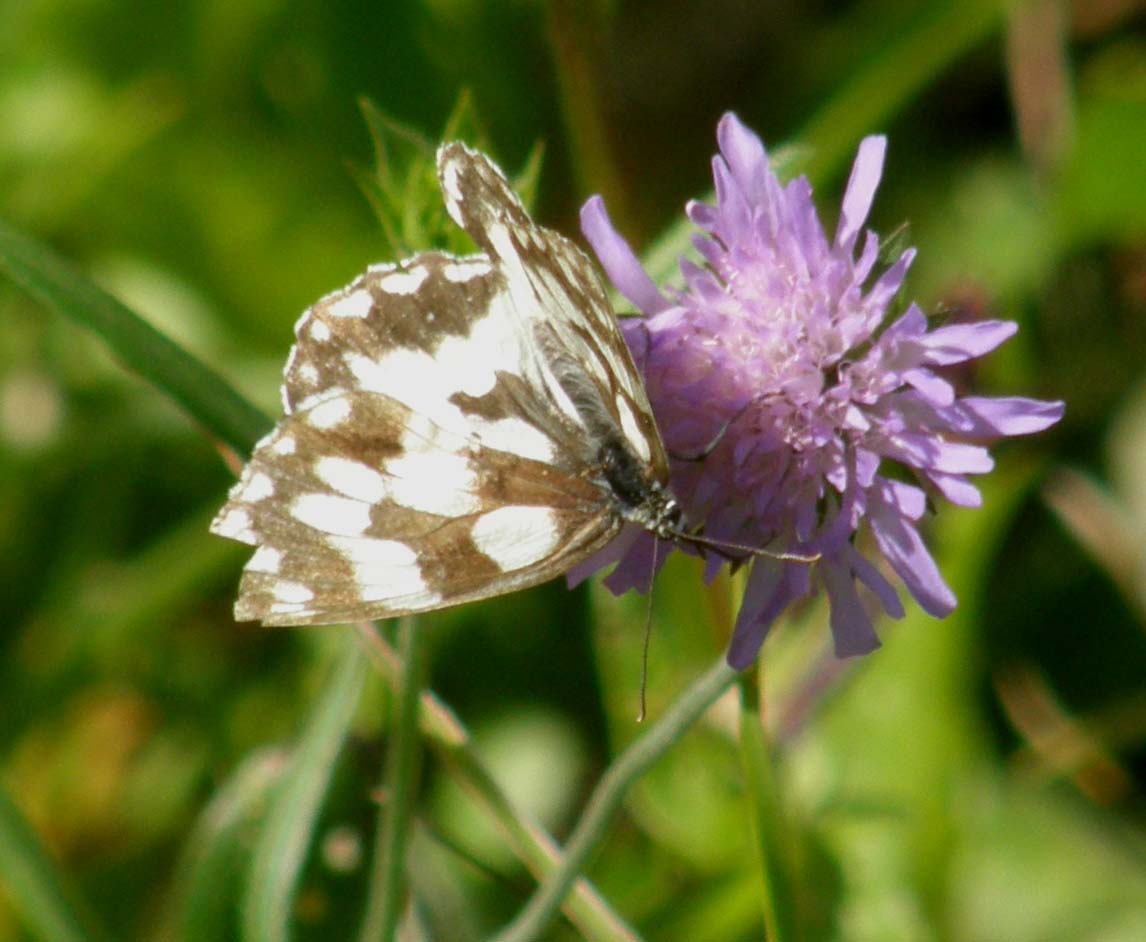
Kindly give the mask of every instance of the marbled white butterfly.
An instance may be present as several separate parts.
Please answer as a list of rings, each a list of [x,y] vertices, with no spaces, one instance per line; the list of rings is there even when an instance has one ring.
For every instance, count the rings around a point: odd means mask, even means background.
[[[397,264],[373,266],[346,288],[321,299],[301,316],[283,378],[284,419],[257,446],[211,528],[214,533],[257,547],[242,576],[234,617],[276,625],[335,623],[425,611],[505,593],[548,580],[600,550],[630,522],[664,539],[680,538],[680,509],[668,490],[668,462],[643,385],[591,261],[570,240],[533,222],[497,167],[488,158],[458,142],[438,149],[438,179],[449,213],[483,251],[463,257],[428,251]]]

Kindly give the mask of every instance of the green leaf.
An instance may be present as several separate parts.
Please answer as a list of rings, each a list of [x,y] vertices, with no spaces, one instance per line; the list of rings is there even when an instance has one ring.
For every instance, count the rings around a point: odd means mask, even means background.
[[[294,894],[341,745],[347,735],[364,684],[366,661],[361,655],[352,634],[343,633],[344,650],[300,740],[288,770],[273,799],[264,828],[259,837],[249,871],[242,913],[242,937],[250,942],[279,942],[288,938]]]
[[[238,394],[220,376],[149,325],[146,321],[71,267],[47,247],[0,221],[0,264],[17,284],[50,308],[87,327],[100,336],[123,365],[163,391],[214,434],[244,456],[273,422]]]
[[[9,899],[33,937],[51,942],[80,942],[104,938],[104,933],[94,929],[89,919],[81,918],[79,905],[74,903],[57,868],[31,826],[4,789],[0,786],[0,881]]]

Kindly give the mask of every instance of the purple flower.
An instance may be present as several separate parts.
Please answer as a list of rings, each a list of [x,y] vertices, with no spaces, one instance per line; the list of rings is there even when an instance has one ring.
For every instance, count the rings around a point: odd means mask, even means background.
[[[957,603],[917,531],[930,495],[940,494],[959,506],[978,506],[980,495],[967,476],[987,472],[994,464],[982,441],[1043,430],[1062,416],[1062,402],[958,396],[941,369],[981,356],[1016,333],[1014,322],[988,321],[928,328],[926,317],[914,302],[891,324],[884,324],[915,253],[912,249],[874,276],[880,241],[870,230],[861,235],[881,174],[887,139],[869,136],[861,144],[848,182],[834,240],[829,241],[817,217],[806,177],[782,185],[771,170],[762,142],[729,113],[718,124],[719,155],[713,161],[717,206],[691,201],[686,212],[702,233],[692,238],[705,266],[681,259],[685,289],[662,295],[610,222],[600,197],[591,198],[582,209],[582,229],[615,286],[646,316],[623,319],[623,330],[644,378],[672,463],[672,487],[691,525],[703,524],[706,537],[776,552],[821,556],[815,563],[785,561],[764,554],[755,559],[727,657],[734,668],[750,665],[777,615],[819,583],[828,592],[836,654],[842,656],[865,654],[880,644],[857,589],[862,585],[893,618],[904,615],[897,591],[869,555],[878,553],[928,614],[945,617]],[[605,584],[615,592],[648,587],[654,544],[651,535],[627,533],[570,575],[574,582],[607,563],[619,562]],[[726,559],[706,550],[709,578]]]

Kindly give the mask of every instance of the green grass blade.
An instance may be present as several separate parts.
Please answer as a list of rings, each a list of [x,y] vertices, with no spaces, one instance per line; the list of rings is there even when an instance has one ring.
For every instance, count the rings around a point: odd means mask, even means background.
[[[164,937],[181,942],[210,942],[233,937],[237,899],[236,884],[247,858],[249,830],[284,771],[285,757],[279,750],[261,750],[246,759],[212,799],[200,816],[185,849],[179,868],[169,927]]]
[[[394,936],[405,907],[406,893],[407,845],[414,813],[414,796],[420,763],[422,743],[418,727],[420,698],[426,667],[428,643],[426,631],[413,616],[405,616],[398,622],[404,671],[398,697],[397,712],[390,725],[385,778],[383,784],[386,801],[379,810],[373,865],[364,918],[359,936],[360,942],[389,942]]]
[[[802,938],[796,916],[796,884],[792,871],[793,849],[790,836],[793,829],[787,820],[774,765],[761,716],[760,691],[757,683],[759,667],[758,663],[739,676],[740,698],[739,737],[742,762],[746,781],[746,796],[760,872],[766,936],[769,942],[788,942]]]
[[[441,765],[470,795],[478,808],[501,834],[514,854],[539,879],[547,878],[561,865],[562,855],[559,846],[545,830],[514,804],[480,759],[471,736],[452,711],[428,689],[420,694],[419,727],[427,746]],[[574,882],[564,907],[565,913],[582,938],[591,942],[636,942],[640,937],[611,907],[586,879],[580,878]],[[392,691],[400,690],[404,667],[398,654],[380,635],[375,627],[361,624],[358,631],[364,649]]]
[[[805,171],[815,185],[833,176],[852,156],[860,138],[883,125],[955,61],[991,36],[1002,24],[1007,5],[1001,0],[952,0],[948,2],[924,4],[916,17],[895,36],[880,38],[865,66],[853,73],[844,86],[815,113],[794,138],[809,148],[810,157]]]
[[[81,918],[81,907],[72,900],[56,867],[31,826],[5,790],[0,786],[0,881],[8,898],[32,936],[50,942],[85,942],[106,938],[105,934],[92,927],[90,918]]]
[[[289,925],[294,895],[338,753],[351,725],[366,675],[366,659],[361,655],[351,633],[342,635],[343,651],[301,737],[284,779],[274,796],[251,862],[242,913],[242,938],[251,942],[281,942],[289,937]]]
[[[672,748],[735,681],[737,674],[722,659],[688,687],[647,731],[618,757],[601,776],[565,847],[565,856],[560,866],[554,869],[510,924],[494,937],[494,942],[533,942],[543,937],[555,918],[568,892],[607,836],[609,827],[629,787],[645,773],[654,762]]]
[[[213,434],[245,456],[257,440],[270,428],[272,421],[237,393],[221,377],[148,324],[143,319],[70,266],[47,247],[0,221],[0,265],[16,283],[51,309],[87,327],[101,337],[124,366],[164,392]]]

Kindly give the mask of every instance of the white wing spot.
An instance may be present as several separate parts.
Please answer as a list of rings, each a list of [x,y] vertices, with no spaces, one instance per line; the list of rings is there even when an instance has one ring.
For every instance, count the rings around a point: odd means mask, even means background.
[[[298,375],[303,381],[310,385],[317,383],[319,376],[317,369],[313,363],[307,362],[300,365],[298,369]]]
[[[271,446],[271,450],[278,455],[290,455],[295,453],[296,449],[296,442],[293,436],[288,435],[284,435]]]
[[[423,266],[405,271],[395,271],[386,275],[379,280],[379,287],[390,294],[402,295],[414,294],[427,278],[429,273],[428,269]]]
[[[528,458],[545,463],[553,463],[556,457],[552,439],[533,425],[521,419],[510,417],[478,424],[475,419],[478,436],[483,445],[504,452]]]
[[[295,605],[311,601],[314,597],[314,593],[308,588],[300,583],[282,580],[274,583],[271,589],[272,594],[278,601]]]
[[[252,503],[260,501],[272,496],[275,491],[274,482],[263,472],[257,471],[250,474],[246,481],[242,484],[239,499]]]
[[[350,538],[332,535],[325,538],[328,544],[351,562],[380,568],[413,565],[417,560],[417,554],[409,545],[396,540],[386,540],[368,537]]]
[[[642,432],[631,407],[625,397],[619,395],[616,399],[617,409],[621,419],[622,429],[630,445],[634,447],[643,461],[647,462],[651,460],[651,452],[647,436]]]
[[[331,303],[327,309],[327,313],[331,316],[342,318],[355,318],[362,319],[368,316],[374,305],[374,301],[370,292],[364,289],[358,289]]]
[[[245,509],[233,507],[215,519],[211,526],[211,531],[218,535],[239,541],[252,544],[256,542],[256,538],[251,526],[252,521],[250,515]]]
[[[325,494],[307,494],[297,497],[291,506],[291,514],[297,520],[317,530],[335,535],[350,536],[358,536],[367,530],[370,525],[370,510],[369,505],[348,498]]]
[[[441,270],[444,277],[449,281],[455,283],[462,283],[487,274],[491,269],[487,261],[460,261],[447,264]]]
[[[309,331],[310,336],[313,340],[321,343],[328,341],[331,337],[331,332],[329,326],[321,320],[315,319],[311,325]]]
[[[451,162],[446,164],[442,167],[439,177],[441,186],[450,201],[455,204],[462,202],[463,196],[458,180],[459,174],[456,164]],[[451,211],[451,217],[455,212]]]
[[[392,478],[388,483],[388,496],[397,503],[414,510],[446,517],[457,517],[477,512],[481,506],[481,499],[473,492],[477,485],[477,477],[466,458],[439,450],[419,451],[411,450],[425,445],[420,440],[407,445],[407,454],[386,461],[385,472]]]
[[[347,419],[351,413],[350,405],[345,398],[334,398],[322,402],[310,409],[307,417],[310,424],[319,429],[326,429],[334,427]]]
[[[316,475],[323,481],[339,492],[349,497],[369,503],[375,503],[383,499],[387,494],[386,482],[381,474],[364,464],[341,457],[327,456],[318,459],[314,468]]]
[[[441,594],[430,591],[417,564],[417,554],[407,545],[399,541],[370,538],[349,538],[332,536],[327,538],[328,544],[343,556],[353,569],[353,579],[362,602],[379,602],[392,601],[403,607],[431,607],[441,601]]]
[[[497,563],[503,571],[512,571],[531,564],[549,555],[560,544],[560,534],[553,511],[547,507],[509,506],[491,511],[481,516],[472,526],[471,537],[479,550]]]
[[[283,554],[276,548],[266,545],[261,545],[257,549],[245,567],[248,571],[272,574],[278,574]]]

